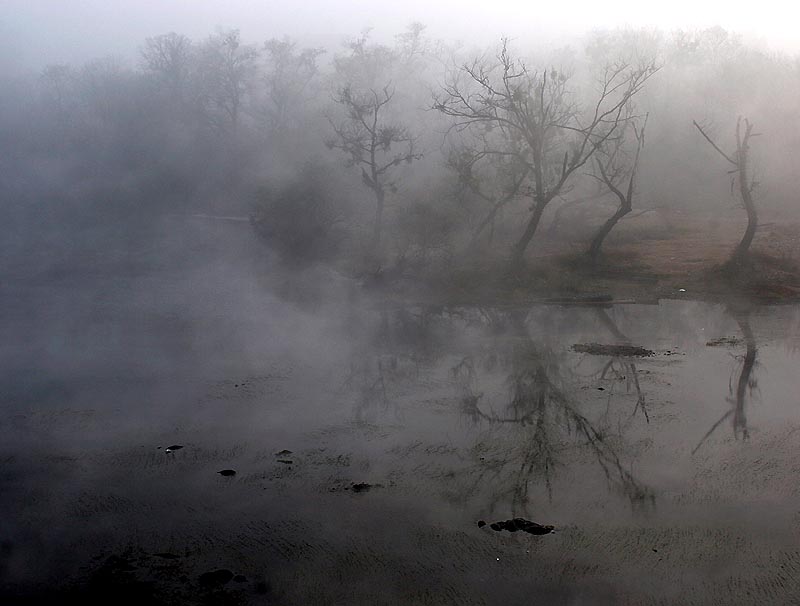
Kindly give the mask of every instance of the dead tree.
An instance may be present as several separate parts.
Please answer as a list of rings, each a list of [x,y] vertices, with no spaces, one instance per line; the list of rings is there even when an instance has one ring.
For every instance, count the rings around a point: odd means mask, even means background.
[[[728,262],[729,266],[738,266],[747,260],[749,250],[756,232],[758,224],[758,220],[756,208],[752,195],[755,188],[758,184],[751,174],[749,163],[750,139],[761,134],[752,132],[753,126],[748,119],[744,119],[744,132],[742,133],[742,120],[741,116],[737,119],[736,130],[736,151],[731,155],[725,153],[697,122],[693,121],[694,125],[706,140],[725,160],[734,167],[728,173],[733,175],[731,186],[732,191],[738,179],[738,187],[741,199],[748,218],[748,223],[744,234]]]
[[[533,203],[524,231],[512,250],[512,265],[518,267],[536,231],[544,210],[551,201],[564,192],[572,175],[587,163],[593,155],[621,126],[624,108],[657,70],[652,62],[633,67],[623,62],[606,68],[593,104],[587,112],[582,111],[568,88],[569,76],[556,70],[530,70],[525,63],[513,57],[508,47],[505,39],[495,61],[476,60],[453,70],[444,83],[442,93],[435,98],[433,108],[454,119],[453,128],[460,130],[472,128],[482,130],[503,127],[508,136],[520,141],[519,159],[529,166],[531,186],[528,194]]]
[[[592,175],[604,184],[606,188],[618,198],[619,206],[613,215],[608,218],[593,237],[587,252],[592,263],[596,262],[599,256],[603,242],[620,220],[632,211],[632,203],[635,190],[635,181],[641,151],[644,145],[644,138],[647,116],[645,116],[644,121],[640,129],[637,125],[635,119],[631,119],[625,123],[619,136],[614,139],[609,148],[602,150],[595,158],[596,173]],[[633,131],[636,144],[634,155],[632,159],[626,158],[624,146],[628,127]],[[620,188],[627,179],[627,186],[624,193]]]
[[[387,122],[384,111],[393,99],[394,91],[388,84],[379,92],[373,89],[365,93],[357,93],[348,86],[341,89],[334,98],[335,102],[342,106],[346,112],[347,118],[340,123],[330,120],[334,135],[325,142],[330,149],[339,149],[348,154],[348,166],[360,166],[363,184],[373,192],[375,199],[375,216],[370,249],[376,253],[380,245],[386,191],[397,192],[397,186],[391,176],[395,168],[404,163],[409,164],[423,156],[415,151],[415,139],[404,126]]]
[[[474,147],[465,145],[451,151],[447,161],[448,167],[456,173],[460,189],[468,191],[486,203],[488,207],[474,229],[466,250],[471,251],[475,249],[482,234],[488,229],[488,244],[493,244],[495,223],[500,212],[520,194],[520,189],[530,173],[527,164],[519,162],[519,155],[513,152],[495,153],[487,144],[484,136],[482,145]]]

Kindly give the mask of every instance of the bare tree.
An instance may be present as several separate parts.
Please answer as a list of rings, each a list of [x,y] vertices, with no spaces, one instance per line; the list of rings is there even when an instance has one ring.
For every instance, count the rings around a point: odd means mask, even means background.
[[[192,42],[188,37],[174,32],[147,38],[141,50],[142,59],[146,70],[156,75],[165,82],[175,95],[180,95],[190,72],[192,53]]]
[[[729,163],[734,167],[728,173],[733,175],[731,185],[731,191],[737,182],[742,202],[748,218],[748,224],[742,239],[737,246],[728,262],[730,266],[739,265],[746,260],[758,225],[758,220],[756,208],[752,195],[755,188],[758,184],[751,175],[749,161],[750,139],[761,133],[753,133],[753,126],[748,119],[744,119],[740,116],[737,120],[736,129],[736,151],[730,155],[724,152],[705,130],[694,120],[694,125],[709,144]],[[744,132],[742,132],[742,122],[744,122]]]
[[[268,66],[264,78],[267,89],[267,104],[266,113],[270,129],[274,132],[281,131],[292,123],[298,123],[301,109],[312,95],[311,84],[317,78],[319,71],[317,60],[325,51],[317,48],[305,48],[297,51],[297,43],[288,38],[267,40],[264,46],[267,56]]]
[[[367,90],[371,88],[379,88],[381,83],[391,78],[396,66],[398,55],[395,50],[387,46],[370,42],[370,28],[364,30],[359,38],[346,42],[347,53],[335,56],[333,61],[336,78],[341,82],[345,82],[354,88],[361,90]]]
[[[203,47],[202,92],[201,102],[212,125],[221,130],[235,131],[239,124],[243,105],[257,67],[258,50],[254,46],[241,43],[239,30],[223,31],[210,38]]]
[[[626,120],[619,135],[613,139],[609,139],[596,155],[594,161],[596,172],[592,174],[598,180],[612,193],[619,199],[619,206],[613,215],[607,219],[592,239],[587,253],[592,262],[596,262],[599,256],[603,242],[620,220],[632,211],[632,203],[635,190],[635,182],[640,156],[645,140],[646,115],[640,128],[637,124],[635,119],[629,116]],[[635,149],[632,159],[626,152],[625,146],[629,131],[632,131],[635,144]],[[623,184],[627,180],[627,187]],[[622,187],[626,187],[623,194]]]
[[[462,142],[450,151],[446,166],[456,173],[461,193],[469,192],[488,205],[474,229],[466,250],[473,250],[478,243],[482,233],[488,228],[488,245],[493,243],[496,219],[502,210],[520,195],[520,191],[530,172],[529,164],[520,161],[521,151],[514,138],[502,137],[498,142],[491,132],[481,132],[470,142]]]
[[[505,127],[508,135],[521,141],[520,160],[529,165],[531,185],[529,192],[533,205],[523,233],[512,250],[512,265],[519,266],[547,205],[564,192],[573,174],[587,163],[593,155],[622,124],[624,108],[658,69],[650,61],[634,67],[624,62],[607,67],[602,75],[594,102],[587,112],[582,111],[568,87],[570,76],[556,70],[532,70],[522,61],[513,57],[504,38],[499,54],[494,61],[476,60],[454,70],[445,81],[442,93],[434,99],[434,108],[454,119],[454,129]]]
[[[341,122],[330,121],[335,135],[325,142],[330,149],[340,149],[348,155],[348,165],[361,167],[362,183],[371,190],[375,198],[375,216],[371,244],[372,251],[376,253],[380,244],[386,191],[397,192],[397,186],[392,176],[396,168],[404,163],[409,164],[423,156],[415,150],[415,139],[405,126],[389,122],[385,117],[387,106],[391,103],[395,91],[388,85],[379,91],[372,89],[364,93],[357,93],[349,86],[340,89],[334,98],[335,102],[343,107],[347,117]]]

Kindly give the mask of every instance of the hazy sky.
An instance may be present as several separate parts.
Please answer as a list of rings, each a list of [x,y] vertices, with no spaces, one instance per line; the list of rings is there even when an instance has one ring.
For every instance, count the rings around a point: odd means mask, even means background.
[[[217,27],[239,27],[246,39],[255,41],[286,34],[307,43],[333,45],[371,25],[377,38],[390,37],[412,20],[423,21],[433,37],[485,44],[501,36],[554,38],[561,34],[576,34],[596,27],[648,25],[668,29],[717,25],[741,32],[774,48],[800,52],[800,4],[791,0],[762,0],[756,3],[714,0],[617,0],[602,2],[598,0],[543,1],[491,0],[480,2],[445,0],[207,0],[0,0],[0,67],[17,71],[36,69],[47,63],[76,63],[111,53],[133,58],[144,37],[175,30],[195,38],[205,37]]]

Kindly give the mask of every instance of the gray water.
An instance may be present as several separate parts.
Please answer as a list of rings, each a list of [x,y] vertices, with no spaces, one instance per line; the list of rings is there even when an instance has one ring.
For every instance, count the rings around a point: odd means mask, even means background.
[[[220,264],[187,271],[163,268],[133,275],[9,283],[3,288],[2,413],[0,420],[0,588],[9,597],[41,604],[70,594],[85,600],[146,603],[407,604],[742,604],[787,603],[800,600],[800,492],[798,488],[800,307],[666,301],[654,305],[486,307],[432,307],[399,304],[368,296],[324,271],[301,283],[254,275],[252,266]],[[516,517],[555,526],[554,533],[542,536],[494,531],[477,525]],[[595,355],[574,351],[575,344],[636,345],[654,351],[646,357]],[[199,582],[201,573],[224,568],[247,578],[218,585]],[[220,477],[221,469],[235,469],[235,477]]]

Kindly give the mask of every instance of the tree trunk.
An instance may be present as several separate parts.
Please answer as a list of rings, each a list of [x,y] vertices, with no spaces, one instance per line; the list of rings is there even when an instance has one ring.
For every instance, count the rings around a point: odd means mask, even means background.
[[[505,202],[503,200],[493,208],[481,222],[475,230],[466,248],[467,252],[472,251],[477,245],[481,235],[487,226],[490,228],[490,232],[488,240],[490,246],[493,240],[495,225],[495,218]]]
[[[592,240],[588,250],[588,255],[592,262],[596,262],[599,256],[602,245],[605,239],[620,220],[632,210],[631,205],[627,203],[620,205],[616,212],[606,221],[598,231]]]
[[[750,189],[749,181],[746,177],[746,160],[744,157],[741,161],[740,184],[740,190],[743,202],[748,218],[748,224],[742,239],[736,248],[731,259],[734,263],[741,263],[747,257],[749,249],[754,238],[758,222],[757,213]]]
[[[547,204],[546,202],[538,202],[535,207],[533,213],[526,226],[524,233],[513,249],[511,261],[513,269],[521,266],[525,252],[536,231],[543,213]]]
[[[375,192],[376,196],[376,209],[371,246],[372,252],[377,252],[379,248],[380,244],[382,228],[382,220],[384,208],[384,192],[379,190]]]

